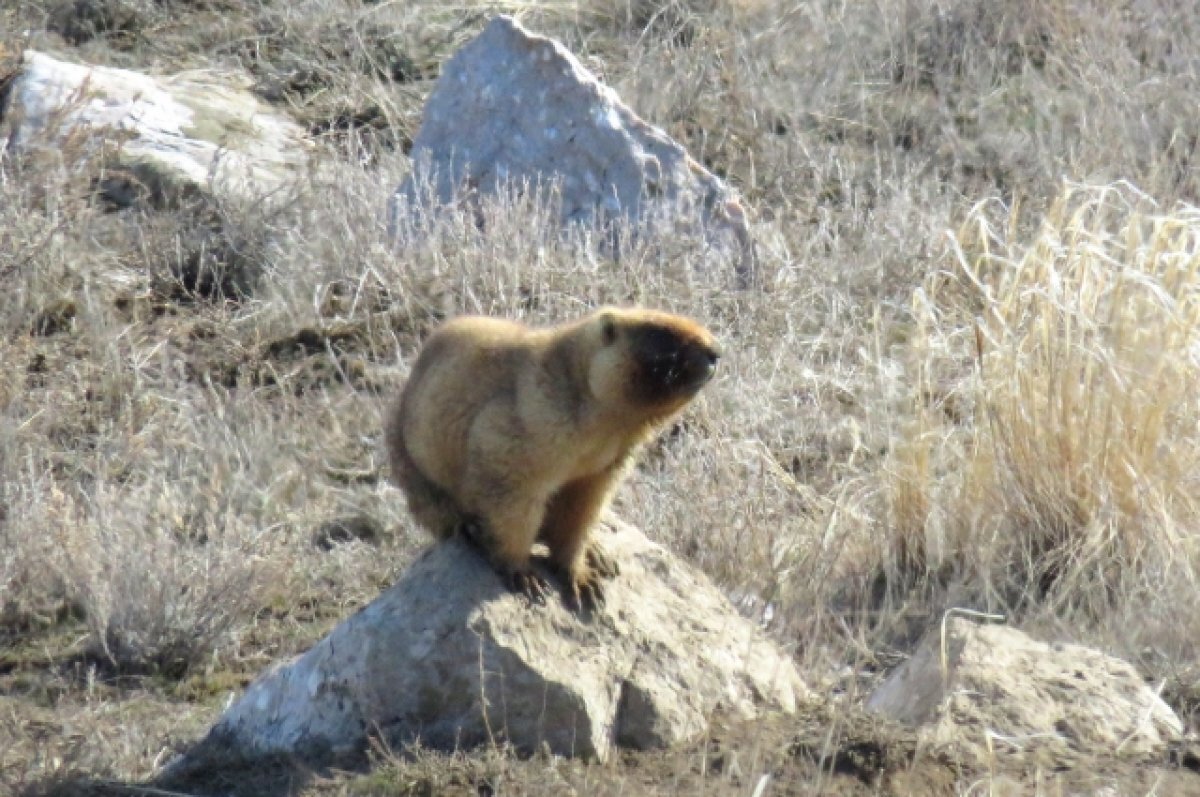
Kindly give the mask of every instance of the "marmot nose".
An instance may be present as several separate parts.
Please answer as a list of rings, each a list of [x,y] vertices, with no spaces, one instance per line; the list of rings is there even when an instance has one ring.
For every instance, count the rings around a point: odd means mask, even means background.
[[[721,353],[714,348],[705,347],[695,350],[691,358],[693,371],[699,384],[703,384],[714,376],[716,365]]]

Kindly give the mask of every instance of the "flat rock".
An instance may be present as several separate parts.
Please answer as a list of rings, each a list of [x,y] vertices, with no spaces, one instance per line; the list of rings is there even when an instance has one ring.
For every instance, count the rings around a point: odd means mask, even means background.
[[[502,741],[529,752],[547,747],[556,754],[605,759],[616,746],[642,749],[669,746],[703,733],[713,712],[749,719],[764,711],[792,713],[809,694],[791,659],[744,618],[706,578],[628,525],[614,521],[596,532],[603,547],[620,563],[621,574],[608,583],[606,607],[581,617],[568,611],[556,595],[542,605],[506,591],[498,577],[467,544],[455,539],[430,548],[379,598],[342,623],[307,653],[262,675],[221,717],[204,740],[167,769],[168,776],[216,766],[216,762],[286,755],[319,764],[360,753],[375,733],[393,745],[418,740],[425,746],[449,750]]]
[[[512,18],[501,14],[447,62],[424,111],[424,120],[412,147],[413,170],[396,192],[393,224],[416,206],[449,204],[476,193],[493,194],[512,187],[556,185],[563,223],[600,224],[621,218],[632,223],[633,229],[661,233],[702,232],[709,243],[734,252],[740,272],[753,268],[754,251],[745,213],[734,192],[660,129],[643,121],[556,40],[531,33]]]
[[[168,76],[153,76],[122,69],[71,63],[38,51],[26,50],[11,86],[2,121],[8,147],[15,152],[73,152],[96,159],[113,172],[101,186],[118,202],[131,202],[133,189],[124,182],[132,180],[156,196],[175,190],[221,191],[246,196],[268,191],[307,166],[311,147],[300,125],[262,103],[248,89],[252,81],[245,73],[190,71]]]
[[[900,667],[868,698],[867,709],[919,728],[922,742],[948,749],[978,765],[988,766],[995,752],[1028,755],[1044,762],[1061,764],[1082,756],[1117,756],[1137,759],[1162,757],[1171,743],[1180,740],[1183,728],[1180,719],[1128,663],[1082,645],[1040,642],[1013,628],[997,625],[980,625],[955,616],[945,623],[944,632],[932,632],[908,661]]]

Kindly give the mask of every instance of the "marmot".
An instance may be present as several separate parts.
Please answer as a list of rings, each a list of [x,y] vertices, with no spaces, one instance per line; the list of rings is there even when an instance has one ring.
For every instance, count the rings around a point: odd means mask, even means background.
[[[600,578],[616,575],[617,567],[589,538],[590,529],[608,502],[637,449],[660,426],[683,409],[713,375],[720,351],[711,333],[689,318],[647,309],[603,308],[577,321],[541,330],[489,317],[460,317],[442,324],[425,342],[399,399],[389,414],[386,436],[393,476],[418,522],[440,539],[461,532],[478,546],[509,587],[541,601],[549,587],[529,562],[535,540],[547,544],[551,566],[564,578],[567,602],[575,609],[604,601]]]

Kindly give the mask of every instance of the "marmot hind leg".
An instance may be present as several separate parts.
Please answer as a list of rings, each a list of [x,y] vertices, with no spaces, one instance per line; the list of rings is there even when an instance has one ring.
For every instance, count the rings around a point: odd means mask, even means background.
[[[532,542],[531,535],[512,532],[521,527],[522,514],[500,513],[495,518],[487,518],[464,512],[446,492],[423,475],[411,460],[403,446],[395,446],[398,456],[393,464],[397,480],[406,496],[409,508],[420,524],[443,540],[460,533],[499,575],[507,588],[525,595],[533,601],[543,602],[550,588],[546,580],[533,569],[529,559]],[[536,527],[537,519],[528,519],[527,528]]]
[[[511,591],[523,594],[533,602],[544,603],[549,593],[549,585],[546,579],[536,571],[531,561],[533,537],[527,529],[536,528],[541,513],[533,506],[522,507],[520,503],[506,505],[502,502],[498,505],[505,508],[484,517],[467,516],[459,527],[463,535],[488,562]]]
[[[450,538],[471,520],[461,510],[458,505],[448,493],[425,476],[413,461],[403,440],[399,435],[393,435],[389,443],[391,454],[391,465],[394,479],[404,494],[410,511],[420,525],[439,539]]]

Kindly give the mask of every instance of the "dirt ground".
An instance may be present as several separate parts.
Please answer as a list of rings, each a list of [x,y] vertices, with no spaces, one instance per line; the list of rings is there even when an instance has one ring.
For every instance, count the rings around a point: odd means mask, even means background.
[[[503,751],[480,751],[450,755],[418,750],[378,752],[370,761],[345,769],[314,772],[279,761],[197,775],[185,779],[128,783],[90,777],[57,779],[28,785],[19,795],[53,797],[154,794],[262,796],[287,795],[539,795],[776,795],[783,797],[819,794],[840,797],[981,794],[1012,795],[1141,794],[1200,795],[1200,754],[1181,750],[1162,762],[1138,764],[1099,758],[1043,767],[1002,760],[991,770],[971,768],[921,750],[912,732],[848,710],[839,716],[827,709],[813,709],[796,718],[771,718],[751,724],[717,722],[706,737],[678,750],[653,752],[625,751],[604,765],[543,756],[522,758]]]
[[[365,797],[369,795],[476,796],[519,795],[744,795],[785,797],[803,795],[1061,795],[1200,795],[1200,745],[1179,745],[1160,761],[1129,762],[1103,757],[1037,762],[1001,752],[990,767],[953,760],[941,752],[923,749],[915,732],[835,700],[804,705],[795,716],[771,716],[747,723],[716,716],[707,734],[678,749],[662,751],[619,751],[605,763],[571,760],[545,754],[521,756],[508,749],[484,749],[447,754],[417,747],[391,751],[378,744],[366,757],[317,771],[286,759],[217,766],[171,779],[151,777],[137,782],[104,777],[88,761],[90,754],[111,755],[102,748],[125,736],[125,744],[159,744],[160,764],[198,737],[220,708],[210,699],[195,700],[219,685],[187,681],[190,691],[138,679],[77,678],[82,665],[15,666],[10,658],[1,668],[0,692],[12,694],[17,686],[40,689],[44,707],[6,697],[0,703],[0,736],[19,728],[2,746],[25,740],[26,748],[0,757],[0,787],[19,797],[92,797],[124,795],[228,795],[232,797]],[[58,762],[59,772],[27,782],[19,776],[19,760],[28,756]],[[107,708],[99,718],[94,710],[100,700]],[[137,723],[138,736],[129,736],[128,726]],[[218,686],[236,687],[238,679]],[[86,736],[73,728],[88,727]]]

